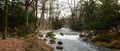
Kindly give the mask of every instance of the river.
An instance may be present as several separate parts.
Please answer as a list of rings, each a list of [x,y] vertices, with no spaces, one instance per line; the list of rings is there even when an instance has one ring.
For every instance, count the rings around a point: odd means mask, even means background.
[[[63,43],[63,49],[62,50],[58,49],[56,49],[57,44],[53,44],[51,45],[54,49],[54,51],[110,51],[105,48],[99,46],[99,47],[92,44],[88,42],[83,41],[82,38],[79,37],[80,32],[76,32],[68,28],[62,28],[60,29],[52,31],[57,35],[55,37],[58,39],[55,41],[62,41]],[[61,35],[60,34],[61,31],[63,34],[67,34],[63,36]]]

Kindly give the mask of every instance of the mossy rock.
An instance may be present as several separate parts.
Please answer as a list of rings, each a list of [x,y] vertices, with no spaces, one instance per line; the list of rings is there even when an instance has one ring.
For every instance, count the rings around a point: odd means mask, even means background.
[[[46,37],[45,39],[44,37],[44,41],[47,41]]]
[[[47,32],[46,36],[44,37],[50,38],[54,38],[55,34],[52,32]]]
[[[57,42],[54,40],[50,40],[50,44],[55,44]]]
[[[54,38],[51,39],[56,40],[55,36]]]
[[[40,34],[37,36],[42,37],[44,36]]]

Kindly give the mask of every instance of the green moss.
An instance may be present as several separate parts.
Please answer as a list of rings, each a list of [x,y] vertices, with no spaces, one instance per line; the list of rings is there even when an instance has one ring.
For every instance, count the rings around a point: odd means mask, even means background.
[[[54,38],[55,34],[52,32],[47,32],[46,36],[44,37],[50,38]]]
[[[104,34],[100,34],[96,36],[100,39],[104,39],[115,40],[119,40],[118,36],[116,35]]]

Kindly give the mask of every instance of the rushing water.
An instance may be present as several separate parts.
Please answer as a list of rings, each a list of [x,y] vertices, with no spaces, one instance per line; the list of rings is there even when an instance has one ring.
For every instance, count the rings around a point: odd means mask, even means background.
[[[52,31],[57,35],[55,37],[58,39],[55,41],[62,41],[63,43],[62,47],[63,45],[63,50],[56,49],[56,46],[59,46],[57,44],[53,44],[51,45],[54,49],[54,51],[109,51],[107,50],[106,50],[102,47],[97,47],[93,45],[88,42],[88,43],[82,40],[83,39],[79,37],[80,32],[76,32],[71,30],[72,29],[66,28],[62,28],[60,29]],[[61,33],[60,32],[65,33],[63,34],[67,34],[63,36],[59,34]]]
[[[52,45],[54,47],[54,51],[107,51],[108,50],[102,49],[103,47],[101,47],[100,48],[95,46],[89,43],[83,41],[82,38],[79,38],[79,34],[80,34],[80,32],[76,32],[71,30],[71,29],[68,29],[68,28],[61,28],[62,29],[56,30],[54,32],[56,34],[56,37],[59,40],[63,42],[63,50],[60,50],[55,48],[57,45]],[[60,32],[64,33],[64,34],[67,34],[67,35],[64,35],[64,36],[59,35]],[[70,34],[68,35],[68,34]],[[100,49],[101,48],[101,49]]]

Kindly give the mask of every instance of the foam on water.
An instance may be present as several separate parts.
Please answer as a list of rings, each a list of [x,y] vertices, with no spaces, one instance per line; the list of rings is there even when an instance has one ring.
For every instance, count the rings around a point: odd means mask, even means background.
[[[93,46],[95,45],[92,45],[81,40],[80,41],[79,35],[66,35],[62,36],[58,34],[61,32],[64,33],[68,33],[69,34],[75,32],[70,29],[66,28],[60,28],[62,29],[55,30],[54,33],[56,34],[56,38],[64,43],[63,44],[64,49],[63,50],[59,50],[54,47],[58,46],[56,44],[52,45],[55,50],[53,51],[100,51],[98,49]]]

